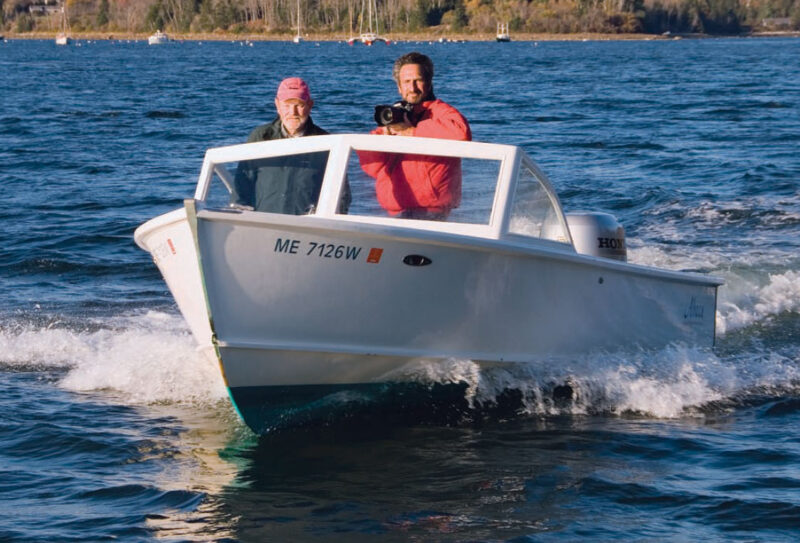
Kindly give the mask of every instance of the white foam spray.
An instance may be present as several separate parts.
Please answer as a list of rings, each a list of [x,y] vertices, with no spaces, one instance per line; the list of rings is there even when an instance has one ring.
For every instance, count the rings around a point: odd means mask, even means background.
[[[180,316],[151,311],[143,315],[105,319],[102,323],[88,322],[85,330],[61,327],[58,322],[47,327],[23,326],[11,330],[0,328],[0,361],[7,366],[22,368],[64,369],[66,373],[59,385],[71,391],[93,391],[110,390],[115,392],[115,400],[132,403],[215,402],[226,397],[226,390],[218,367],[196,350],[195,343]]]
[[[768,274],[766,283],[762,284],[759,280],[740,277],[732,278],[730,286],[724,293],[719,302],[717,324],[720,333],[738,329],[763,320],[771,316],[787,312],[800,313],[800,273],[793,271],[788,271],[784,273]]]
[[[632,414],[662,418],[672,418],[703,415],[703,408],[713,402],[729,401],[735,404],[738,398],[754,394],[784,393],[788,390],[800,390],[800,368],[795,361],[774,353],[750,353],[735,360],[721,359],[708,350],[674,345],[656,352],[597,353],[573,359],[555,358],[481,368],[473,361],[452,359],[442,363],[418,360],[408,365],[399,373],[417,382],[467,383],[467,400],[474,406],[491,404],[507,389],[521,392],[524,413],[528,415],[585,414]],[[570,402],[559,402],[553,395],[554,388],[567,383],[573,391]]]

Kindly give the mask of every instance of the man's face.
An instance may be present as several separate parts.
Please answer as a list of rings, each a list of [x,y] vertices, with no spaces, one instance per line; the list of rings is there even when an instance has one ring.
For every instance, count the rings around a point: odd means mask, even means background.
[[[313,104],[312,99],[307,102],[300,99],[292,98],[284,100],[279,100],[276,98],[275,103],[279,116],[283,125],[286,129],[289,135],[294,135],[304,125],[308,118]]]
[[[419,104],[429,95],[431,84],[424,79],[420,65],[416,64],[405,64],[399,71],[397,84],[400,95],[402,99],[411,104]]]

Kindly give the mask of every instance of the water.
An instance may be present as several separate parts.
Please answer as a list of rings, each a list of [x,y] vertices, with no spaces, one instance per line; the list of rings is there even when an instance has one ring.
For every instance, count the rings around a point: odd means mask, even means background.
[[[58,49],[50,40],[0,43],[0,223],[0,391],[0,500],[0,541],[172,540],[261,541],[404,541],[697,540],[795,541],[800,533],[800,156],[800,40],[795,39],[701,41],[425,44],[362,48],[339,44],[185,43],[155,48],[139,43],[94,42]],[[696,269],[722,276],[714,353],[674,345],[657,353],[609,353],[481,374],[469,360],[453,360],[443,368],[419,367],[419,380],[431,387],[464,382],[460,406],[406,414],[402,420],[335,420],[329,427],[297,429],[258,439],[237,421],[216,368],[204,366],[155,266],[131,241],[134,227],[191,196],[205,148],[241,142],[255,125],[273,118],[273,92],[281,78],[299,74],[311,84],[315,122],[334,132],[369,130],[373,105],[394,99],[390,61],[412,48],[431,55],[436,65],[436,92],[470,118],[475,140],[521,144],[551,177],[567,210],[596,209],[613,213],[626,225],[632,261],[675,269]],[[578,397],[572,404],[553,401],[552,387],[570,376]]]

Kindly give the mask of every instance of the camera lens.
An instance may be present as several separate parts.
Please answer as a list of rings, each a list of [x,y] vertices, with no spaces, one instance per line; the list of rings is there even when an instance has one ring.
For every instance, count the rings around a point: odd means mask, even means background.
[[[389,106],[380,110],[380,122],[384,125],[393,124],[394,120],[394,115],[392,110]]]

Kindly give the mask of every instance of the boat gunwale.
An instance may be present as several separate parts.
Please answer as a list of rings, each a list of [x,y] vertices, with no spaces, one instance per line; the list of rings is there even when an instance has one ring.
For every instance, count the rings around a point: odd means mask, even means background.
[[[702,284],[716,287],[725,283],[721,278],[696,272],[664,269],[646,265],[603,258],[576,252],[572,245],[544,239],[511,234],[499,239],[465,233],[444,232],[439,230],[416,228],[412,225],[387,225],[383,221],[414,222],[428,226],[429,222],[410,219],[377,218],[382,223],[347,220],[345,215],[335,218],[312,215],[299,216],[242,210],[218,210],[208,209],[197,209],[197,219],[287,229],[292,230],[342,232],[352,235],[407,242],[445,245],[451,247],[502,253],[514,256],[528,256],[558,260],[631,274],[658,277],[675,281]]]

